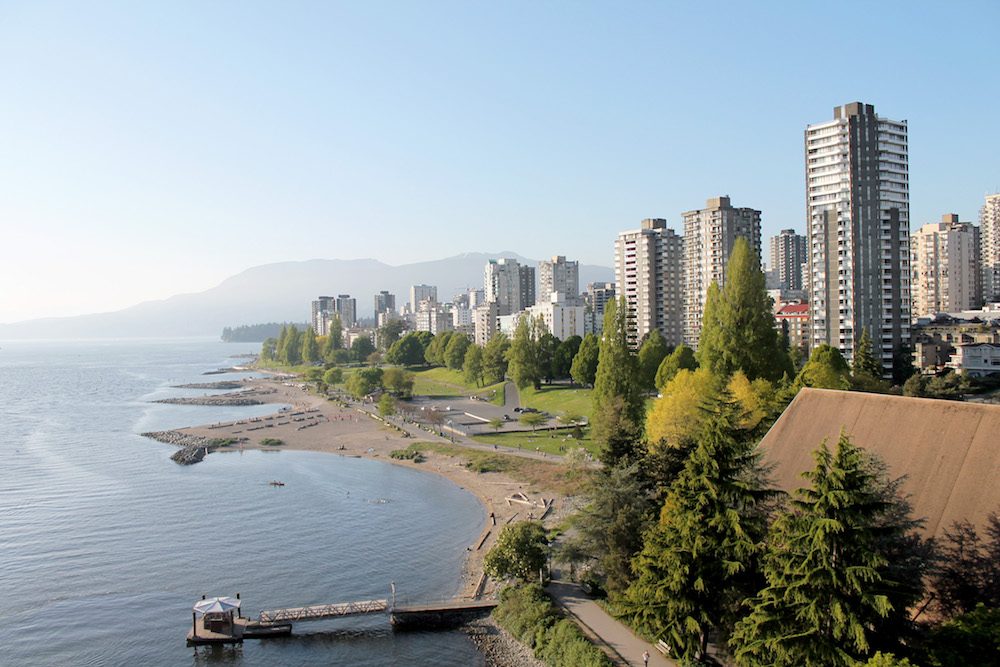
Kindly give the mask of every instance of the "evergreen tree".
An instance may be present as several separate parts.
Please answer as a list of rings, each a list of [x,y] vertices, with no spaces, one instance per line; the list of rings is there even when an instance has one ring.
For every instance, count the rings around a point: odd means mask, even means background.
[[[474,383],[476,387],[482,386],[484,372],[483,357],[483,348],[475,344],[471,344],[466,352],[462,368],[465,382],[470,384]]]
[[[519,390],[531,385],[536,389],[540,388],[543,370],[541,366],[538,328],[530,316],[524,315],[519,322],[506,355],[508,363],[508,373]]]
[[[687,370],[694,371],[699,367],[693,350],[689,347],[685,345],[680,345],[674,349],[674,351],[663,360],[657,370],[654,382],[656,389],[662,391],[667,384],[672,381],[681,370]]]
[[[574,381],[583,386],[592,386],[595,382],[599,356],[600,342],[598,337],[594,334],[586,334],[582,340],[579,348],[571,363],[571,376]]]
[[[572,368],[572,364],[580,348],[582,341],[580,336],[575,335],[569,337],[558,346],[554,354],[552,364],[552,374],[555,379],[566,379],[571,377]]]
[[[508,370],[507,355],[510,343],[506,335],[499,331],[488,341],[483,353],[483,370],[486,384],[493,384],[501,382],[505,379]]]
[[[535,321],[537,340],[537,361],[540,373],[540,377],[548,383],[551,383],[555,377],[554,370],[555,355],[560,345],[561,341],[548,331],[543,319],[540,315]]]
[[[868,329],[864,329],[861,337],[855,349],[852,372],[855,377],[864,376],[874,379],[881,379],[883,372],[880,361],[873,356],[872,340],[868,333]]]
[[[814,349],[809,360],[803,367],[795,381],[796,390],[803,387],[808,387],[845,390],[850,388],[850,367],[839,350],[827,344],[821,344]]]
[[[303,335],[302,350],[302,358],[305,363],[311,364],[319,359],[319,349],[317,343],[315,331],[310,325],[305,331]]]
[[[283,346],[280,353],[282,363],[293,366],[301,364],[302,358],[302,335],[293,324],[288,327]]]
[[[284,354],[284,350],[288,335],[288,329],[287,325],[283,325],[280,332],[277,340],[275,357],[278,361],[282,361]]]
[[[654,389],[657,371],[668,354],[667,346],[659,330],[651,329],[639,351],[638,358],[642,388],[647,392]]]
[[[324,359],[331,363],[335,363],[336,358],[335,353],[337,350],[344,349],[342,327],[339,313],[335,313],[332,317],[328,328],[329,330],[324,346],[321,353]]]
[[[631,457],[634,453],[634,443],[623,442],[623,438],[637,438],[645,420],[645,397],[640,384],[638,362],[628,343],[628,309],[623,297],[618,304],[610,300],[606,306],[603,328],[603,337],[600,342],[598,364],[592,395],[594,435],[603,447],[601,458],[606,464],[616,465],[620,459]]]
[[[751,439],[742,437],[733,424],[738,411],[731,405],[717,402],[709,408],[712,415],[699,434],[696,447],[686,461],[684,469],[668,489],[658,524],[647,533],[643,550],[635,560],[636,577],[619,606],[636,628],[671,645],[672,653],[687,663],[704,657],[708,634],[714,627],[729,631],[740,615],[742,601],[760,587],[758,558],[767,529],[767,502],[777,493],[764,487],[762,469]]]
[[[726,269],[724,288],[709,289],[702,320],[702,328],[698,346],[699,364],[710,369],[716,375],[727,377],[737,370],[742,370],[751,381],[761,377],[776,382],[793,372],[788,354],[781,348],[778,334],[774,327],[773,302],[766,292],[766,281],[756,256],[744,238],[738,238],[735,244]]]
[[[790,509],[772,523],[764,567],[767,586],[749,602],[752,611],[738,624],[731,642],[739,665],[754,666],[852,667],[872,653],[872,638],[882,628],[893,607],[885,591],[890,583],[882,576],[887,562],[876,548],[893,529],[880,521],[889,507],[879,496],[865,452],[855,447],[843,433],[833,453],[824,441],[814,453],[816,468],[805,475],[811,487],[797,490]]]

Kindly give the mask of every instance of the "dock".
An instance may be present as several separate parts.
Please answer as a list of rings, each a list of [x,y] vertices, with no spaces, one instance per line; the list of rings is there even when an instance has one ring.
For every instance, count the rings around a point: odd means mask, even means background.
[[[287,622],[333,618],[367,614],[382,613],[389,611],[389,602],[384,599],[362,601],[290,608],[265,611],[260,611],[260,621],[264,623]]]

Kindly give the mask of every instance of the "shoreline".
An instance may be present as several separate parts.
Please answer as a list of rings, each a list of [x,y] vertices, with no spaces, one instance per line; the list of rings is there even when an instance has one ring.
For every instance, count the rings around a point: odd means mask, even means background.
[[[447,439],[395,421],[387,423],[353,404],[344,406],[307,391],[301,384],[282,377],[271,376],[263,378],[245,378],[240,381],[244,390],[233,394],[234,399],[249,388],[262,403],[292,406],[269,415],[230,422],[186,427],[166,432],[142,434],[183,448],[185,441],[199,443],[177,451],[194,459],[177,462],[194,463],[210,452],[227,452],[245,449],[315,451],[382,461],[440,475],[472,493],[484,509],[486,515],[475,541],[467,546],[455,598],[494,597],[500,584],[483,574],[483,558],[504,525],[545,514],[547,524],[557,522],[573,509],[559,493],[530,489],[530,484],[496,472],[479,473],[466,469],[462,455],[444,454],[428,449],[423,452],[424,460],[418,463],[405,459],[394,459],[389,456],[391,451],[405,448],[414,443],[443,444],[459,448]],[[205,449],[203,445],[211,439],[235,438],[238,443]],[[504,500],[518,493],[523,494],[538,506]],[[281,439],[281,446],[261,446],[260,439]],[[405,435],[402,427],[415,432],[412,436]],[[213,404],[224,395],[214,395]],[[550,502],[551,509],[543,510]]]

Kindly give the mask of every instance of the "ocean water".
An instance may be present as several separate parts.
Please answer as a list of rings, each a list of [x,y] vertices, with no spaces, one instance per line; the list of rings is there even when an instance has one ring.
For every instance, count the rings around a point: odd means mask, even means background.
[[[299,623],[292,638],[252,640],[230,647],[186,647],[192,605],[202,596],[242,594],[244,616],[266,609],[388,597],[395,581],[398,599],[443,599],[456,594],[465,548],[475,540],[487,517],[474,495],[438,476],[380,462],[320,453],[284,451],[213,454],[194,466],[180,467],[168,458],[176,448],[141,437],[142,432],[263,415],[275,411],[275,406],[227,407],[187,406],[150,403],[161,397],[201,395],[205,391],[174,389],[170,385],[238,378],[202,373],[240,363],[230,355],[255,351],[260,346],[203,341],[0,342],[0,665],[28,665],[464,665],[484,664],[472,643],[460,632],[393,633],[385,615]],[[271,479],[284,481],[285,487],[269,486]]]

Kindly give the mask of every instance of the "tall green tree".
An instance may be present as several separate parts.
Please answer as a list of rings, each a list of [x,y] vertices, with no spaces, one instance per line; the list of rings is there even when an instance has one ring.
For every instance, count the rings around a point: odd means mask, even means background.
[[[874,653],[872,641],[886,622],[893,607],[886,592],[891,583],[883,577],[887,561],[876,548],[894,528],[881,521],[888,508],[878,493],[875,477],[864,451],[854,446],[843,433],[834,452],[823,442],[813,455],[817,466],[805,475],[810,487],[797,490],[788,510],[772,523],[764,565],[767,586],[750,601],[750,613],[738,623],[731,641],[739,665],[760,666],[852,667]]]
[[[488,342],[483,353],[483,371],[486,384],[494,384],[504,380],[508,371],[507,352],[511,343],[506,335],[498,331]]]
[[[685,463],[684,469],[668,489],[658,523],[646,536],[644,547],[634,564],[637,575],[620,605],[635,627],[665,641],[682,661],[691,662],[705,656],[708,634],[713,628],[730,629],[741,614],[741,602],[760,587],[759,557],[767,530],[768,502],[776,493],[765,486],[759,455],[754,452],[754,439],[743,437],[734,424],[739,412],[732,404],[718,402],[710,408],[712,415],[697,438],[697,445]]]
[[[273,337],[269,337],[262,343],[261,360],[266,363],[271,361],[276,358],[278,347],[278,340]]]
[[[310,325],[305,331],[303,335],[301,356],[305,363],[311,364],[319,359],[319,350],[315,332]]]
[[[579,348],[571,363],[571,376],[574,381],[583,386],[592,386],[595,382],[599,359],[600,343],[599,338],[594,334],[586,334],[582,340]]]
[[[466,352],[462,367],[463,373],[463,377],[466,383],[474,383],[476,387],[482,386],[483,382],[484,369],[483,358],[483,348],[475,344],[471,344]]]
[[[821,344],[814,349],[809,360],[803,367],[796,379],[795,384],[796,388],[808,387],[845,390],[850,388],[850,367],[839,350],[827,344]]]
[[[364,362],[376,349],[374,344],[368,336],[359,336],[353,340],[351,347],[351,355],[354,360],[360,362]]]
[[[298,365],[302,362],[302,334],[292,323],[288,328],[284,342],[284,346],[280,351],[280,360],[285,364],[293,366]]]
[[[664,360],[669,354],[666,343],[658,329],[653,328],[648,334],[638,353],[638,360],[642,385],[644,391],[650,391],[654,388],[657,371]]]
[[[872,340],[867,329],[863,329],[861,337],[855,349],[852,372],[855,377],[863,375],[875,379],[881,379],[883,372],[880,361],[873,354],[873,347]]]
[[[519,389],[524,389],[530,385],[537,389],[540,388],[543,375],[541,359],[539,328],[533,318],[525,314],[519,322],[507,353],[508,369],[511,379]]]
[[[685,345],[678,345],[671,354],[664,358],[656,372],[654,383],[656,389],[662,392],[663,388],[667,386],[677,375],[682,370],[688,370],[692,371],[698,368],[698,365],[694,351],[689,347]]]
[[[550,384],[556,377],[554,371],[555,356],[561,343],[561,341],[548,331],[543,319],[540,315],[535,321],[536,329],[541,329],[538,334],[537,351],[537,359],[541,378]]]
[[[552,374],[555,379],[566,379],[571,377],[572,365],[573,361],[579,350],[582,340],[580,336],[575,335],[569,337],[560,343],[553,356],[552,367]]]
[[[450,338],[443,355],[446,367],[452,370],[461,370],[464,363],[466,354],[470,347],[471,342],[465,334],[461,333],[454,333]]]
[[[450,330],[444,330],[433,336],[429,343],[425,349],[424,356],[427,363],[441,366],[445,366],[446,362],[444,357],[447,346],[454,332]]]
[[[381,388],[383,380],[383,369],[376,367],[366,367],[356,369],[350,376],[345,385],[346,390],[353,396],[359,399],[366,396],[376,389]]]
[[[420,338],[414,331],[405,335],[398,341],[392,344],[386,354],[386,362],[397,365],[410,366],[422,365],[425,361],[424,352],[424,346],[421,342]]]
[[[698,360],[700,365],[709,368],[715,375],[728,376],[741,369],[751,381],[761,377],[776,382],[794,373],[788,354],[781,347],[772,312],[773,302],[766,292],[766,281],[756,256],[745,239],[739,238],[734,245],[726,270],[724,288],[709,288],[702,320],[702,328],[698,346]]]
[[[405,325],[401,319],[389,319],[377,330],[377,342],[380,350],[387,351],[391,345],[400,339]]]
[[[484,571],[496,578],[517,577],[525,581],[533,580],[546,565],[549,551],[547,534],[541,523],[533,521],[523,521],[504,526],[499,535],[497,541],[484,558]]]
[[[603,327],[603,337],[600,343],[598,365],[592,394],[593,414],[592,422],[594,435],[602,445],[601,460],[606,464],[617,465],[620,460],[632,458],[636,454],[635,447],[645,419],[645,396],[640,385],[638,362],[628,343],[628,308],[623,297],[619,303],[610,300],[606,305]]]

